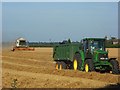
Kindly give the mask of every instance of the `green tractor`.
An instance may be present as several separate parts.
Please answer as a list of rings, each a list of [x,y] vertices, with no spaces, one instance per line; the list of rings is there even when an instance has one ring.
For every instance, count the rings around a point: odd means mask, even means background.
[[[84,38],[82,41],[81,39],[81,43],[72,43],[69,41],[70,42],[61,43],[58,45],[54,47],[53,52],[53,57],[56,62],[56,69],[65,69],[69,68],[70,69],[79,70],[87,72],[96,71],[103,71],[112,72],[114,74],[118,74],[119,72],[119,64],[117,60],[115,59],[117,58],[109,58],[108,55],[108,51],[106,51],[105,46],[105,38]]]

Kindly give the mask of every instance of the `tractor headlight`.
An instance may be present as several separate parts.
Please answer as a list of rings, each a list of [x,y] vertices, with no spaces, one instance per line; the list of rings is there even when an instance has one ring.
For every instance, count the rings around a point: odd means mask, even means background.
[[[104,58],[107,60],[108,60],[108,58]]]
[[[99,58],[102,60],[104,60],[104,58]]]
[[[108,58],[107,58],[102,57],[102,58],[99,59],[103,60],[108,60]]]
[[[99,54],[99,59],[102,60],[108,60],[108,54]]]

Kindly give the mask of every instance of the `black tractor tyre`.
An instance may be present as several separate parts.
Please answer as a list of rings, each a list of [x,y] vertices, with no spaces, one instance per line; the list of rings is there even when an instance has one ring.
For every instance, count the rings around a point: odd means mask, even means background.
[[[115,74],[119,74],[119,64],[117,60],[110,60],[110,62],[112,66],[112,73]]]
[[[88,72],[94,71],[94,65],[92,60],[91,59],[87,59],[84,64],[84,69],[87,73]],[[89,70],[86,70],[87,69]]]
[[[74,55],[73,62],[73,68],[74,66],[74,60],[77,60],[77,69],[80,70],[81,70],[82,62],[82,61],[81,57],[79,53],[77,53]]]

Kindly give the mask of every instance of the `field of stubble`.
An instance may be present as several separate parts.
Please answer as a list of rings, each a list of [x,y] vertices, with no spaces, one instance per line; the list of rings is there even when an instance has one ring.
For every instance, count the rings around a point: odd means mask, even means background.
[[[118,83],[118,79],[119,75],[115,75],[107,73],[91,72],[88,73],[80,71],[68,70],[55,70],[55,62],[53,61],[52,54],[52,48],[36,48],[35,51],[17,51],[13,52],[9,50],[11,49],[5,48],[3,48],[2,53],[2,87],[7,88],[11,88],[12,83],[14,79],[17,79],[16,86],[16,87],[21,88],[98,88],[106,86],[106,85]],[[109,49],[109,56],[112,57],[117,57],[120,61],[120,59],[118,56],[118,49]]]

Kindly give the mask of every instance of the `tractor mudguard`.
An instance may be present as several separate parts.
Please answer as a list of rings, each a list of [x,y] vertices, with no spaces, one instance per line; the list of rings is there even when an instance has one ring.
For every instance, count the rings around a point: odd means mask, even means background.
[[[116,58],[109,58],[109,62],[111,60],[116,60]]]
[[[85,57],[84,53],[81,49],[80,51],[80,55],[82,60],[82,63],[81,70],[85,70],[84,69]]]

